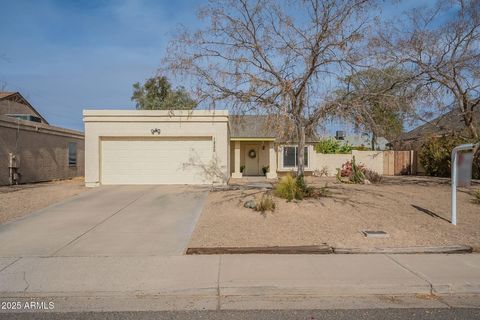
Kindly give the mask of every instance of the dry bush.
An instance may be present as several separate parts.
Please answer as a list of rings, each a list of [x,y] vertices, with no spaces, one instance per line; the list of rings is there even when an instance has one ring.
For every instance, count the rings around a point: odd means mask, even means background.
[[[265,211],[269,211],[273,212],[274,211],[276,206],[273,197],[268,193],[264,193],[260,199],[255,201],[256,203],[255,210],[264,213]]]
[[[311,196],[315,198],[322,198],[331,196],[332,194],[328,186],[328,183],[324,183],[326,184],[322,187],[318,188],[314,188],[313,187]]]
[[[280,181],[276,186],[275,192],[278,197],[283,198],[288,200],[286,201],[292,201],[295,197],[297,193],[297,186],[296,179],[294,178],[289,174],[285,175],[287,176],[282,177]]]
[[[281,178],[280,182],[276,186],[275,191],[275,195],[288,201],[292,201],[294,199],[299,200],[303,200],[304,198],[313,196],[313,188],[306,185],[305,181],[303,176],[294,177],[288,173],[285,177]]]
[[[365,169],[365,171],[363,172],[365,176],[365,179],[372,183],[372,184],[376,184],[381,183],[382,179],[382,176],[376,172],[370,169]]]

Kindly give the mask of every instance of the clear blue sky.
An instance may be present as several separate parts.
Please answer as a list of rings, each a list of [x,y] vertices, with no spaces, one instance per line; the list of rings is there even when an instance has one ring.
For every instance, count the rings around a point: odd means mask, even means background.
[[[0,0],[2,15],[0,22],[0,89],[7,91],[20,91],[47,119],[51,124],[83,131],[82,110],[86,108],[135,108],[130,100],[133,82],[142,81],[155,73],[170,38],[180,24],[195,28],[198,23],[196,16],[196,9],[208,0],[84,0],[80,1],[66,0],[30,0]],[[387,14],[394,14],[399,11],[398,5],[389,5],[384,9]],[[412,4],[422,2],[409,0],[407,4],[400,5],[402,9]]]

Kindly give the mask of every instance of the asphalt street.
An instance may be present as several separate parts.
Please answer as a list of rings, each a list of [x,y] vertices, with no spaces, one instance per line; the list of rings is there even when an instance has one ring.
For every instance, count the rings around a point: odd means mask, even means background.
[[[261,310],[239,311],[194,311],[172,312],[92,312],[70,313],[0,313],[0,319],[25,320],[29,319],[44,320],[84,320],[108,319],[115,320],[148,320],[152,319],[185,320],[201,319],[210,320],[218,320],[222,319],[235,320],[248,320],[252,319],[259,320],[343,320],[361,320],[365,319],[374,320],[395,320],[399,319],[418,320],[449,320],[460,319],[464,320],[473,319],[480,319],[480,308],[445,308],[443,309],[372,309],[350,310]]]

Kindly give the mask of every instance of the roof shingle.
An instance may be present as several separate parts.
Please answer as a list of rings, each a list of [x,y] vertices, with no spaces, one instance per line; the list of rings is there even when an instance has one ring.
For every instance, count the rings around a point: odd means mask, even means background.
[[[402,134],[393,142],[395,149],[399,150],[404,149],[418,149],[423,141],[433,136],[439,136],[454,133],[460,133],[466,130],[466,127],[462,116],[458,110],[453,110],[445,114],[408,132]],[[480,125],[480,108],[474,109],[474,118],[478,128]]]
[[[296,141],[295,137],[296,135],[291,121],[276,116],[260,115],[229,115],[230,134],[232,138],[261,138],[270,139],[274,138],[278,142]],[[314,142],[318,141],[317,135],[313,133],[306,136],[306,142]]]

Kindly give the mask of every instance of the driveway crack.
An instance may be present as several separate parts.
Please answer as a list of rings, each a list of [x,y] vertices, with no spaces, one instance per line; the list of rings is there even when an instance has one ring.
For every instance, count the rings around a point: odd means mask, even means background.
[[[0,272],[4,271],[5,270],[9,267],[11,266],[18,261],[22,259],[21,257],[20,257],[16,259],[12,262],[7,265],[1,269],[0,268]]]
[[[30,285],[26,278],[26,273],[24,270],[23,275],[23,279],[26,284],[26,286],[23,290],[24,292],[28,290],[26,289],[28,289]]]
[[[402,268],[424,281],[429,284],[430,290],[430,295],[435,297],[436,300],[449,308],[453,307],[442,299],[442,297],[436,294],[435,294],[434,290],[433,285],[430,281],[419,273],[412,270],[406,266],[402,264],[393,257],[387,254],[388,255],[384,255]]]
[[[387,254],[386,257],[388,258],[402,268],[407,271],[424,281],[430,286],[430,294],[433,295],[434,295],[433,288],[433,284],[427,279],[420,274],[416,272],[405,266],[391,256]]]
[[[60,248],[53,253],[52,252],[51,256],[55,256],[56,255],[62,250],[78,240],[79,239],[107,221],[123,210],[131,205],[148,193],[149,192],[143,192],[142,194],[119,209],[112,214],[101,221],[76,237]],[[155,188],[152,187],[152,188],[148,190],[150,191]]]

